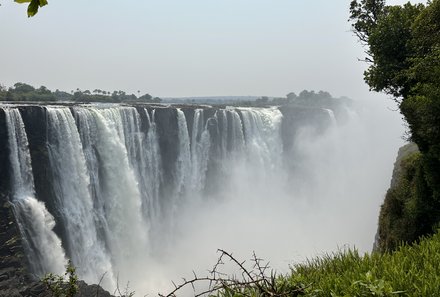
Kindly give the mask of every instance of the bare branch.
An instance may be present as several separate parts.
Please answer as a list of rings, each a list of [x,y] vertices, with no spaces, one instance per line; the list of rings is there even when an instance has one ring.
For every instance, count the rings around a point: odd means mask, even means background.
[[[278,277],[272,270],[269,277],[266,272],[269,268],[269,263],[263,263],[262,259],[258,258],[254,252],[251,261],[254,263],[251,269],[246,268],[245,261],[239,262],[232,254],[220,249],[217,251],[221,253],[212,269],[206,277],[199,277],[193,270],[193,278],[189,280],[183,278],[183,282],[177,286],[173,281],[175,288],[169,293],[165,295],[158,293],[159,297],[176,297],[176,294],[185,287],[189,286],[193,289],[194,297],[199,297],[219,292],[223,290],[231,290],[238,294],[246,297],[250,297],[256,295],[267,296],[272,297],[297,296],[303,293],[305,288],[302,286],[279,286],[277,283]],[[235,275],[229,276],[219,270],[224,264],[224,256],[238,267],[241,272],[241,278],[237,278]],[[207,288],[199,292],[196,289],[196,284],[207,285]]]

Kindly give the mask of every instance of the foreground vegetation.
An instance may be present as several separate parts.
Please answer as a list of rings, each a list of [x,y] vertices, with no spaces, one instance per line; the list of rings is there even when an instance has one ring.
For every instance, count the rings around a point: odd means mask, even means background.
[[[248,263],[237,260],[231,255],[223,251],[218,263],[224,264],[228,259],[241,270],[241,278],[228,278],[221,272],[218,264],[214,268],[209,277],[196,277],[177,286],[175,290],[167,295],[160,295],[168,297],[178,296],[184,286],[193,286],[198,282],[210,282],[210,289],[204,292],[195,292],[195,296],[205,293],[222,297],[271,296],[311,296],[318,297],[330,296],[334,297],[351,296],[440,296],[440,232],[428,238],[422,238],[419,243],[412,245],[401,245],[396,251],[389,253],[374,252],[370,254],[361,255],[355,250],[348,250],[322,256],[292,267],[291,273],[281,276],[276,276],[272,271],[267,275],[268,268],[255,255]]]
[[[195,275],[193,279],[184,280],[181,284],[176,284],[176,289],[166,294],[158,294],[162,297],[186,296],[189,292],[184,288],[194,289],[193,296],[203,296],[234,297],[291,296],[327,297],[366,296],[440,296],[440,231],[431,237],[423,238],[416,244],[399,246],[396,251],[388,253],[374,252],[370,254],[361,255],[355,250],[345,250],[315,258],[304,263],[295,265],[291,269],[291,273],[284,275],[278,276],[260,259],[254,255],[250,261],[243,261],[236,259],[233,255],[222,250],[218,261],[208,276],[199,277]],[[43,280],[52,296],[62,297],[70,297],[77,296],[77,279],[74,268],[68,265],[65,278],[50,275]],[[222,272],[222,266],[231,263],[241,272],[234,276],[229,276]],[[126,292],[120,293],[117,289],[116,296],[135,296],[140,295]]]

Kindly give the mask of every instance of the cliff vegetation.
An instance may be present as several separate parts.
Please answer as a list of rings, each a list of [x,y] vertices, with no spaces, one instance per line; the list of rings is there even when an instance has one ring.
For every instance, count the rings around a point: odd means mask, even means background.
[[[401,163],[401,177],[389,191],[380,213],[379,238],[378,247],[383,251],[395,249],[400,242],[410,243],[415,241],[421,236],[434,233],[440,221],[440,23],[440,0],[429,1],[426,5],[420,4],[386,5],[385,0],[353,0],[350,7],[350,19],[353,25],[353,31],[365,48],[365,60],[369,66],[363,75],[371,90],[382,92],[391,95],[398,104],[400,111],[408,125],[408,140],[416,143],[421,153],[408,155]]]

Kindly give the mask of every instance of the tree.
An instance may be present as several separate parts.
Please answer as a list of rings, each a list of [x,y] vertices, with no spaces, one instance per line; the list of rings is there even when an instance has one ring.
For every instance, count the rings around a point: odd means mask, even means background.
[[[13,91],[17,93],[26,93],[35,91],[35,88],[32,86],[24,83],[18,82],[14,84],[14,88]]]
[[[1,84],[0,85],[0,101],[5,101],[6,99],[7,90],[5,86]]]
[[[44,6],[48,4],[47,0],[14,0],[15,2],[20,3],[29,3],[28,6],[27,13],[28,17],[32,17],[33,16],[37,13],[39,8]]]
[[[350,4],[350,20],[354,21],[353,25],[353,31],[360,41],[364,44],[369,44],[369,37],[376,26],[380,16],[384,12],[385,2],[384,0],[362,0],[358,2],[357,0],[353,0]],[[367,54],[370,55],[368,52],[367,50]]]
[[[139,97],[138,100],[150,102],[148,101],[151,101],[153,97],[149,94],[147,94],[149,93],[145,94]]]
[[[51,91],[44,86],[39,86],[41,87],[36,90],[38,92],[36,93],[43,94],[51,94]]]
[[[359,3],[357,0],[351,1],[350,12],[350,20],[354,22],[352,26],[355,34],[363,44],[367,47],[365,60],[370,64],[369,68],[364,72],[364,79],[373,91],[383,91],[394,96],[396,100],[408,94],[411,88],[413,82],[406,76],[406,71],[410,66],[410,58],[414,52],[410,41],[412,37],[412,23],[424,8],[422,4],[413,5],[409,3],[402,6],[385,6],[384,1],[372,0],[363,0]]]
[[[353,31],[366,48],[367,57],[366,61],[371,64],[365,72],[364,79],[372,90],[384,92],[393,96],[398,103],[400,110],[408,124],[410,135],[410,139],[418,145],[421,153],[418,163],[414,163],[412,171],[417,172],[416,186],[411,187],[411,200],[417,202],[410,212],[405,212],[406,205],[392,204],[394,208],[399,207],[392,213],[401,213],[404,218],[403,222],[416,222],[407,230],[415,230],[404,238],[397,234],[390,234],[396,237],[396,241],[411,242],[417,240],[419,236],[432,233],[440,223],[440,0],[429,1],[427,6],[420,4],[413,5],[409,3],[399,6],[386,6],[383,1],[353,0],[350,7],[350,19],[353,23]],[[381,211],[381,218],[383,222],[390,221],[383,212],[389,207]],[[402,200],[401,193],[392,193],[397,200]],[[379,231],[383,230],[384,226],[380,224]]]
[[[290,102],[294,101],[297,97],[297,95],[293,92],[291,92],[287,94],[286,97],[289,102]]]

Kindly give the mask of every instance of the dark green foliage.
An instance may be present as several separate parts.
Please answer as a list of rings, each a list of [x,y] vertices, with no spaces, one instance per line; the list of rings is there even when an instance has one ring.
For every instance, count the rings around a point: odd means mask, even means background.
[[[402,6],[385,6],[383,1],[364,1],[359,2],[357,1],[352,1],[350,11],[350,18],[353,22],[353,28],[355,33],[359,38],[368,48],[366,52],[367,56],[366,61],[371,63],[370,67],[364,73],[365,80],[372,90],[379,91],[383,91],[396,97],[405,96],[409,91],[411,87],[411,83],[406,75],[406,71],[411,65],[409,58],[413,57],[413,48],[411,47],[412,31],[412,24],[416,18],[424,8],[422,4],[414,5],[408,3]]]
[[[409,160],[405,168],[407,175],[402,176],[399,187],[389,190],[380,216],[381,244],[381,249],[394,249],[399,242],[412,242],[422,235],[431,233],[440,221],[440,54],[440,0],[432,0],[425,6],[421,4],[413,5],[409,3],[401,6],[386,6],[383,1],[355,1],[351,2],[350,15],[355,33],[367,48],[367,60],[371,63],[365,74],[365,80],[372,90],[385,92],[392,95],[400,105],[400,110],[408,124],[411,140],[419,146],[421,154],[417,159]]]
[[[385,5],[385,0],[353,0],[350,4],[350,19],[354,20],[353,27],[355,33],[362,43],[368,43],[368,39],[371,33],[375,28],[377,24],[379,18],[383,12]]]
[[[423,5],[412,5],[408,3],[403,6],[391,6],[386,8],[375,28],[371,33],[369,37],[369,48],[374,61],[365,74],[365,80],[374,91],[383,91],[397,97],[407,95],[410,90],[413,83],[406,75],[405,70],[409,68],[411,64],[410,59],[413,55],[413,50],[411,47],[411,41],[412,23],[423,8]]]

